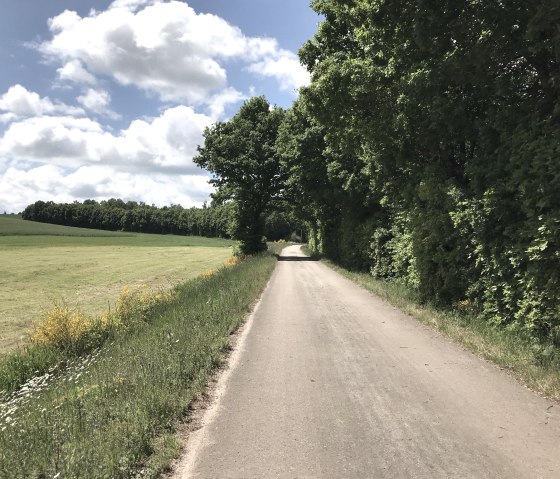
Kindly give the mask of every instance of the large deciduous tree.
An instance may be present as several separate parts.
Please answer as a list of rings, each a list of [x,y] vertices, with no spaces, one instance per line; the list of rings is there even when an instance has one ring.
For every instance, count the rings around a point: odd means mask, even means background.
[[[210,181],[217,189],[212,198],[218,203],[234,200],[236,207],[234,237],[240,241],[242,254],[251,254],[267,249],[264,237],[265,227],[265,215],[272,204],[281,194],[284,181],[275,147],[278,129],[285,112],[281,108],[272,107],[264,97],[254,97],[244,103],[236,115],[229,121],[215,123],[204,131],[204,145],[198,148],[199,154],[193,159],[196,164],[210,171],[214,176]]]

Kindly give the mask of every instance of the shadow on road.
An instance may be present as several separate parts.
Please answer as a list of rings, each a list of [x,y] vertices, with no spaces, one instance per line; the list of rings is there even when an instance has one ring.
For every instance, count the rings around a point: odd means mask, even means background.
[[[318,261],[318,259],[316,258],[311,257],[291,256],[284,256],[276,255],[279,262],[280,261]]]

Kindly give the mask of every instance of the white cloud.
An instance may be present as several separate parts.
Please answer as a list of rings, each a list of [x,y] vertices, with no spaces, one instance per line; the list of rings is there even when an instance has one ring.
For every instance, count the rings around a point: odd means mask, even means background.
[[[197,154],[197,146],[203,142],[202,134],[205,127],[210,125],[212,121],[209,117],[194,112],[191,108],[184,106],[178,106],[167,110],[159,117],[150,122],[139,120],[133,121],[128,129],[123,131],[120,136],[115,139],[113,151],[116,155],[116,160],[127,165],[132,162],[135,166],[150,170],[201,174],[202,171],[192,162],[192,158]]]
[[[78,102],[82,105],[89,110],[96,112],[104,111],[108,106],[110,102],[110,96],[107,91],[101,90],[88,89],[84,95],[77,97]]]
[[[91,120],[83,118],[42,116],[27,119],[12,123],[8,128],[0,140],[0,154],[15,160],[30,160],[46,162],[53,162],[60,165],[69,166],[76,166],[88,156],[88,144],[94,139],[100,139],[103,135],[101,125]]]
[[[131,10],[135,10],[144,5],[156,3],[157,0],[115,0],[109,7],[110,9],[117,8],[123,8]]]
[[[165,175],[157,175],[146,176],[130,172],[115,171],[110,166],[85,166],[69,172],[55,165],[45,165],[28,169],[10,167],[0,177],[0,211],[17,212],[21,211],[28,205],[38,200],[61,202],[70,202],[75,200],[94,199],[100,200],[115,197],[144,202],[161,206],[173,204],[180,204],[186,207],[202,205],[203,201],[207,200],[212,190],[204,176],[179,175],[172,177]]]
[[[28,91],[25,87],[18,84],[9,88],[7,92],[0,97],[0,111],[8,112],[2,115],[4,122],[19,118],[29,117],[55,113],[67,115],[79,115],[85,113],[82,109],[66,105],[62,103],[54,103],[47,97],[41,98],[37,93]]]
[[[266,77],[271,77],[278,80],[281,89],[289,91],[296,90],[302,86],[307,86],[310,82],[310,75],[306,69],[300,64],[296,55],[291,52],[285,51],[276,58],[267,58],[259,62],[257,62],[249,66],[250,71]]]
[[[85,118],[45,116],[31,118],[11,123],[0,140],[0,155],[13,161],[32,161],[65,167],[76,168],[86,165],[107,165],[124,172],[140,172],[149,173],[158,172],[172,174],[203,174],[201,170],[191,161],[196,154],[196,147],[203,142],[202,131],[213,122],[210,117],[195,113],[190,107],[178,106],[167,110],[151,121],[137,120],[133,121],[128,128],[115,135],[105,130],[98,122]]]
[[[235,89],[230,87],[215,95],[209,99],[208,103],[208,107],[210,116],[214,119],[219,119],[224,115],[225,109],[228,105],[232,105],[248,98],[240,92]]]
[[[67,63],[63,67],[56,69],[60,79],[77,83],[91,84],[95,84],[96,80],[94,76],[85,69],[82,64],[79,60],[73,60]]]
[[[110,94],[106,91],[89,88],[83,95],[77,97],[78,102],[89,111],[107,116],[114,119],[121,118],[118,114],[112,111],[109,107],[111,100]]]
[[[17,118],[16,115],[10,112],[8,113],[4,113],[0,114],[0,123],[7,123],[12,121]]]
[[[65,10],[64,12],[53,18],[49,19],[48,23],[49,27],[52,32],[61,32],[77,24],[80,20],[80,16],[74,11]]]
[[[141,0],[117,0],[108,10],[101,12],[92,11],[90,15],[82,18],[74,12],[66,11],[50,20],[49,24],[53,37],[37,47],[45,56],[64,65],[59,71],[61,78],[85,81],[86,73],[112,77],[123,85],[134,85],[143,90],[157,94],[164,101],[186,101],[196,105],[208,105],[216,94],[228,86],[225,65],[228,60],[236,60],[251,66],[249,71],[277,79],[283,88],[291,89],[307,82],[307,76],[292,52],[281,49],[275,39],[246,37],[241,30],[215,15],[197,13],[184,2],[148,2]]]

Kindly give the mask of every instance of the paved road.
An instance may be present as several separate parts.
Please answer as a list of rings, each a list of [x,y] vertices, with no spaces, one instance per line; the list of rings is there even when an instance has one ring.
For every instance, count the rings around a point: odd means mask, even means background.
[[[560,406],[535,395],[493,366],[464,351],[317,262],[306,261],[297,246],[284,249],[285,261],[280,261],[234,357],[232,368],[223,379],[216,405],[208,412],[204,426],[190,437],[186,455],[179,466],[176,478],[467,478],[560,478]]]

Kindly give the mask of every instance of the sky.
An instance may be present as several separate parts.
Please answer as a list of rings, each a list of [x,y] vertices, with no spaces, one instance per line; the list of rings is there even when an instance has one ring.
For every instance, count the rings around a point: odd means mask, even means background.
[[[232,117],[247,98],[263,94],[271,104],[288,108],[296,98],[298,88],[309,83],[309,75],[299,62],[296,51],[315,34],[320,19],[304,0],[1,0],[0,11],[0,212],[17,213],[36,200],[62,202],[115,198],[139,201],[159,206],[179,204],[185,207],[200,206],[210,196],[209,174],[192,163],[205,127]]]

